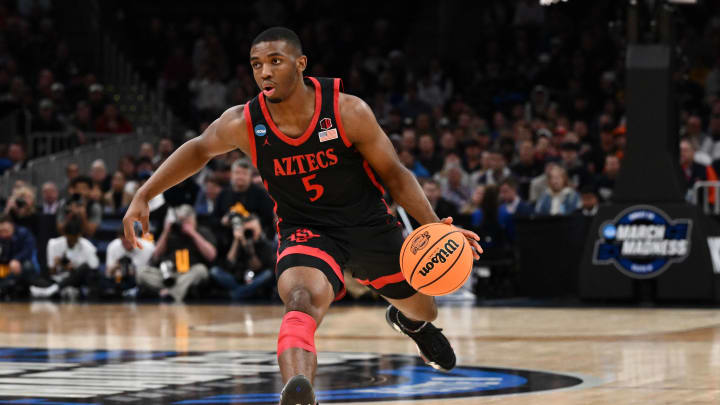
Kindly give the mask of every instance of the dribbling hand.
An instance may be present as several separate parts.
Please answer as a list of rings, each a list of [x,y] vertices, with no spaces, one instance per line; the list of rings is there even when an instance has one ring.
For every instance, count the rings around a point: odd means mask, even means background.
[[[471,231],[463,229],[458,227],[458,229],[467,239],[473,249],[472,252],[474,260],[478,260],[483,252],[482,247],[478,244],[479,236],[475,233]],[[448,225],[452,225],[453,219],[452,217],[446,217],[448,218],[443,218],[440,222]]]
[[[135,222],[139,221],[142,227],[142,234],[145,235],[149,230],[149,207],[148,202],[136,195],[131,202],[123,219],[123,225],[125,238],[134,246],[142,250],[142,246],[136,237],[135,226]]]

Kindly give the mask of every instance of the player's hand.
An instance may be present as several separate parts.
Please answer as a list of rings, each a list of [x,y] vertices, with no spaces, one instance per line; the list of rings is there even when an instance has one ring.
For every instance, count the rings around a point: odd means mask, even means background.
[[[123,225],[125,238],[134,246],[142,250],[142,246],[136,237],[135,228],[135,222],[138,221],[141,223],[143,236],[149,231],[149,206],[147,201],[138,194],[136,193],[131,202],[123,219]]]
[[[472,251],[474,260],[478,260],[483,252],[483,250],[478,242],[480,238],[477,234],[471,231],[467,230],[457,227],[457,228],[467,239],[473,249]],[[448,225],[452,225],[453,217],[442,218],[441,222]]]

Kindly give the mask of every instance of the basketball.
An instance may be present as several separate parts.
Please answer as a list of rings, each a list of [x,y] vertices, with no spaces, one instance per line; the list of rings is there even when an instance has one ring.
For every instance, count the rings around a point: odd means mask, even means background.
[[[444,295],[454,292],[462,286],[471,274],[473,258],[471,246],[457,227],[441,223],[431,223],[420,227],[411,233],[405,240],[402,247],[400,257],[400,267],[405,278],[414,289],[427,295],[436,296]]]

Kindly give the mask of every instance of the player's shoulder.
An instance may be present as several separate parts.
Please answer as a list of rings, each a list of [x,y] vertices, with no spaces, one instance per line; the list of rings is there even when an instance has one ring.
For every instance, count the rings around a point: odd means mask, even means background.
[[[218,119],[218,123],[221,128],[230,128],[236,130],[241,130],[245,127],[246,123],[245,115],[244,111],[247,106],[243,104],[230,107],[222,113]]]
[[[374,115],[370,106],[365,101],[358,97],[345,93],[340,92],[338,100],[338,108],[343,122],[345,126],[366,122],[371,118],[374,120]]]

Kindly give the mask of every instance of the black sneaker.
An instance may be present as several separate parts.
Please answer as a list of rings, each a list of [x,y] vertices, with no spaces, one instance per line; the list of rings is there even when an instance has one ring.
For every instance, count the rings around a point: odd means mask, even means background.
[[[416,344],[419,354],[426,364],[438,370],[444,371],[448,371],[455,367],[456,363],[455,353],[446,337],[441,333],[442,329],[436,327],[429,322],[425,322],[422,326],[414,330],[410,330],[404,327],[400,322],[398,317],[400,313],[398,309],[391,305],[386,309],[386,319],[389,325],[394,329],[409,336]]]
[[[316,399],[312,385],[308,378],[303,375],[296,375],[287,382],[281,393],[279,405],[316,405]]]

